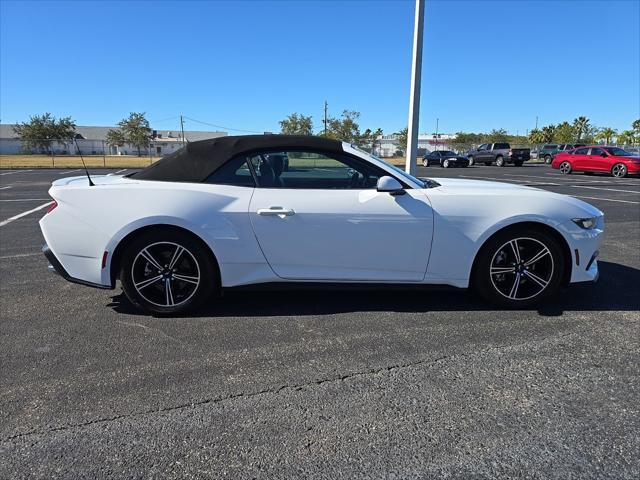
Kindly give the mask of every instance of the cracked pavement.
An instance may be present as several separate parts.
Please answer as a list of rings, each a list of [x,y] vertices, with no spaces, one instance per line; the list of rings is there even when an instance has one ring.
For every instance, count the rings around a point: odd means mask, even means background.
[[[607,214],[607,235],[601,258],[601,282],[576,287],[537,310],[495,311],[463,292],[445,289],[333,288],[295,292],[234,290],[191,318],[155,319],[135,313],[118,291],[99,291],[67,283],[46,272],[46,261],[36,253],[43,241],[37,227],[38,215],[25,217],[0,230],[0,478],[640,478],[639,366],[640,362],[639,208],[592,201]],[[54,173],[18,174],[10,195],[42,195]],[[509,169],[480,168],[485,175]]]

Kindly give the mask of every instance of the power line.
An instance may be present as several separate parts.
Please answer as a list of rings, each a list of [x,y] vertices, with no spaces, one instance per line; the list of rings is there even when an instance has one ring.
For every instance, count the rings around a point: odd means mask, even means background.
[[[254,131],[239,129],[237,129],[214,124],[206,122],[191,118],[191,117],[184,116],[183,118],[186,119],[190,120],[194,122],[213,127],[224,130],[248,133],[260,134],[264,132],[261,132]]]

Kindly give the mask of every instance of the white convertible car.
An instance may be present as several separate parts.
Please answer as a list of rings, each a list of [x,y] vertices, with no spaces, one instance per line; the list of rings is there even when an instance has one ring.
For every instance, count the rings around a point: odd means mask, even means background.
[[[452,179],[418,179],[346,143],[323,138],[275,135],[225,137],[193,143],[139,172],[125,176],[74,177],[55,181],[49,192],[55,201],[40,223],[46,244],[43,250],[53,269],[68,281],[112,290],[119,278],[126,296],[137,306],[155,315],[179,314],[200,305],[221,288],[269,282],[340,282],[414,284],[442,284],[473,289],[488,301],[509,307],[530,306],[570,283],[593,281],[599,276],[596,261],[604,227],[603,212],[575,198],[532,188],[501,183]]]

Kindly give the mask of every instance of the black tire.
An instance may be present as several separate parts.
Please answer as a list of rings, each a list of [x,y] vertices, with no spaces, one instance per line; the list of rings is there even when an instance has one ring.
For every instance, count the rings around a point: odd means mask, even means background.
[[[468,156],[468,162],[469,160],[468,166],[470,166],[474,165],[474,157],[472,156]]]
[[[219,288],[217,270],[215,261],[207,247],[194,236],[172,229],[159,229],[143,233],[127,245],[122,257],[120,275],[123,290],[128,299],[137,307],[155,316],[176,316],[198,308]],[[174,262],[173,268],[168,267]]]
[[[543,157],[546,164],[550,164],[552,161],[552,157],[550,155],[546,155]]]
[[[616,178],[623,178],[627,176],[628,172],[627,166],[622,163],[617,163],[612,166],[611,172],[612,176]]]
[[[544,231],[529,227],[514,227],[500,232],[489,239],[478,252],[472,273],[471,286],[482,298],[491,303],[507,307],[529,307],[558,292],[562,284],[566,266],[562,248],[555,238]],[[515,266],[511,265],[516,261],[515,250],[510,242],[515,242],[518,247],[521,262]],[[525,264],[546,250],[546,252],[537,261],[529,265]]]
[[[496,157],[496,166],[500,167],[504,167],[505,166],[505,162],[503,156],[502,157],[501,155]]]
[[[572,167],[570,163],[566,161],[563,161],[559,166],[560,173],[567,175],[571,173],[572,171]]]

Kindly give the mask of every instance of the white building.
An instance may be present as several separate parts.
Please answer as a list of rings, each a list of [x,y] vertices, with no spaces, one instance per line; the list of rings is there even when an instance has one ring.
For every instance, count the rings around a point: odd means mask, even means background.
[[[83,126],[76,126],[76,142],[58,143],[54,142],[51,147],[54,155],[77,154],[76,143],[82,154],[87,155],[137,155],[138,153],[137,147],[129,145],[119,146],[108,145],[106,141],[108,131],[117,127]],[[197,131],[185,131],[182,139],[182,132],[173,130],[153,130],[153,134],[148,146],[140,151],[142,155],[162,156],[174,152],[180,148],[187,142],[226,136],[228,132],[215,131],[211,132]],[[15,133],[12,124],[0,124],[0,154],[17,154],[24,153],[22,142]]]
[[[456,138],[456,134],[449,134],[441,133],[437,134],[418,134],[418,156],[423,155],[427,152],[438,150],[450,149],[448,140]],[[374,149],[375,154],[381,157],[387,157],[398,156],[397,153],[400,149],[397,134],[379,136]]]

